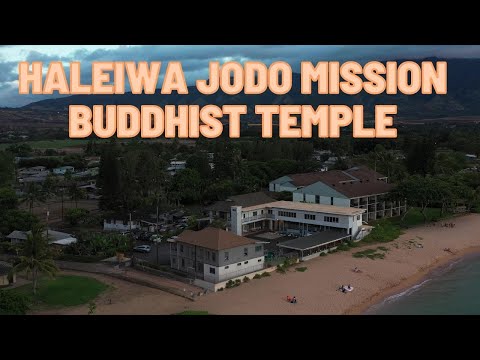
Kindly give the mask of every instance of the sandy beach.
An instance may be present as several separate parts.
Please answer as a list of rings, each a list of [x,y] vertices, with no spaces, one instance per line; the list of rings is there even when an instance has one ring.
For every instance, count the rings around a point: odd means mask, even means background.
[[[480,252],[480,214],[469,214],[446,221],[455,224],[454,228],[437,226],[422,226],[410,229],[393,242],[352,249],[347,252],[339,252],[305,262],[299,265],[307,267],[306,272],[297,272],[293,266],[287,274],[272,273],[271,277],[253,280],[238,287],[202,297],[193,302],[170,294],[117,280],[104,279],[115,287],[97,301],[97,314],[171,314],[188,310],[203,310],[213,314],[230,314],[234,315],[251,314],[298,315],[337,314],[361,314],[372,305],[421,281],[430,271],[472,252]],[[384,259],[354,258],[352,253],[370,248],[375,249],[384,245],[387,249]],[[86,314],[86,306],[48,312],[58,314]],[[351,292],[345,293],[338,291],[339,285],[350,285],[355,289]],[[298,304],[292,304],[286,301],[286,296],[297,296]],[[360,268],[361,274],[351,271],[356,267]],[[452,252],[446,252],[444,248],[449,248]],[[105,300],[112,298],[112,304]]]

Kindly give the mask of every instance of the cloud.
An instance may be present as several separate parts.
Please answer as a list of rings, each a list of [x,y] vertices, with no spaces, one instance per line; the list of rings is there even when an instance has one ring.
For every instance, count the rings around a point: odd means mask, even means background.
[[[19,106],[44,98],[39,96],[20,96],[17,89],[10,84],[17,78],[17,62],[23,60],[30,61],[41,61],[46,64],[52,61],[62,61],[66,63],[73,61],[82,61],[82,81],[89,84],[91,80],[91,61],[119,61],[181,61],[188,84],[193,84],[196,79],[207,76],[208,70],[208,64],[210,60],[227,61],[240,61],[255,60],[262,61],[268,64],[281,60],[290,63],[294,71],[299,71],[300,61],[309,61],[313,62],[335,60],[341,61],[354,60],[364,62],[372,60],[414,59],[428,57],[451,58],[480,58],[480,46],[454,45],[426,45],[422,46],[412,45],[385,45],[381,46],[367,45],[257,45],[253,46],[247,45],[185,45],[177,46],[173,45],[155,46],[144,45],[136,46],[121,46],[112,48],[79,45],[81,46],[67,46],[63,48],[43,46],[30,47],[0,46],[0,106]]]

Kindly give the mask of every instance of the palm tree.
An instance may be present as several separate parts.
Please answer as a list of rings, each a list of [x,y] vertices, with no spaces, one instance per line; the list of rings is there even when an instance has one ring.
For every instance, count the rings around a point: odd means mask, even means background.
[[[77,182],[73,181],[69,187],[69,195],[71,200],[75,202],[75,208],[78,208],[78,201],[79,199],[83,199],[85,195],[84,190],[79,187]]]
[[[45,202],[45,195],[42,191],[41,187],[40,187],[34,183],[29,183],[25,194],[21,202],[23,203],[27,203],[29,206],[29,210],[31,214],[33,211],[33,207],[35,203]]]
[[[32,273],[33,294],[36,295],[39,274],[42,273],[52,277],[59,271],[50,255],[48,249],[48,241],[43,232],[43,228],[41,226],[37,226],[32,229],[31,234],[28,234],[23,253],[23,256],[20,256],[20,262],[12,269],[12,273],[17,273],[25,270],[27,274]]]

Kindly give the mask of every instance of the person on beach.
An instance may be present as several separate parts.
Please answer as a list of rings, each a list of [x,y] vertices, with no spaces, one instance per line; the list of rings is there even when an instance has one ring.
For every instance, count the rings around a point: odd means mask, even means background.
[[[295,296],[294,295],[291,301],[291,303],[296,304],[297,302],[297,300]]]

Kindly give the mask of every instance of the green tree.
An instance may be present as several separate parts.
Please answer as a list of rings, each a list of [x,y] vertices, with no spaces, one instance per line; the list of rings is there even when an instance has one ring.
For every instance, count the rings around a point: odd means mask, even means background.
[[[173,191],[169,194],[177,193],[181,202],[186,203],[198,202],[203,198],[204,188],[204,183],[200,175],[196,170],[189,169],[185,169],[180,171],[174,176],[172,184],[172,189]]]
[[[30,213],[32,213],[34,204],[38,203],[42,203],[46,201],[46,197],[45,194],[40,186],[34,183],[28,183],[26,191],[21,201],[23,203],[27,203],[29,208]]]
[[[19,263],[13,267],[12,272],[17,273],[25,270],[28,274],[32,273],[32,280],[33,294],[36,295],[39,275],[43,273],[51,277],[55,276],[58,270],[48,250],[48,240],[44,234],[42,227],[37,226],[32,229],[31,234],[28,234],[24,249],[23,254],[19,259]]]
[[[75,207],[77,210],[78,206],[78,200],[86,198],[85,197],[85,191],[79,187],[78,183],[74,181],[69,185],[68,192],[69,195],[71,200],[75,202]]]
[[[7,235],[13,231],[16,230],[26,231],[39,223],[39,221],[37,217],[31,213],[26,211],[15,209],[11,209],[0,212],[0,234]]]
[[[195,153],[195,154],[191,156],[187,159],[186,166],[187,168],[195,170],[201,175],[202,179],[206,179],[210,178],[212,172],[207,155],[204,153]]]
[[[18,203],[18,200],[14,190],[13,189],[9,187],[4,187],[6,188],[0,188],[0,212],[2,212],[6,210],[15,209]]]
[[[14,181],[15,177],[14,176],[14,163],[13,158],[11,154],[7,152],[0,151],[0,186],[11,185]]]
[[[105,147],[101,155],[99,169],[99,174],[97,180],[97,185],[102,196],[100,202],[100,207],[105,210],[117,208],[120,202],[121,188],[121,183],[120,156],[118,146],[115,144],[107,144]]]

